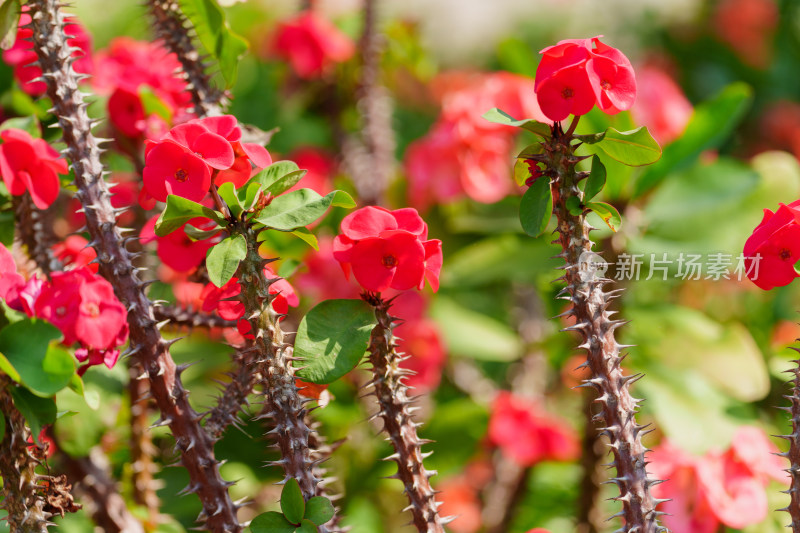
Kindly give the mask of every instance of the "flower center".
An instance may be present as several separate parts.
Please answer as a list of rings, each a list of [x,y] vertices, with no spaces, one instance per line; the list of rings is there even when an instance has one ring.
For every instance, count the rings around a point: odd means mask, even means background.
[[[175,179],[180,182],[185,182],[188,178],[188,174],[184,169],[180,168],[179,169],[175,171]]]
[[[790,259],[792,255],[790,250],[785,248],[780,250],[779,255],[781,259],[785,261],[786,260]]]
[[[607,80],[603,79],[600,84],[602,89],[604,90],[608,90],[611,89],[611,83]]]
[[[385,255],[382,259],[382,264],[387,268],[391,268],[396,266],[397,264],[397,259],[392,255]]]
[[[574,93],[572,88],[568,87],[562,90],[562,96],[564,99],[568,99],[573,97]]]
[[[55,311],[57,316],[62,317],[66,314],[66,309],[64,306],[60,306]]]
[[[99,308],[97,304],[93,302],[88,302],[90,303],[85,304],[84,309],[87,314],[92,317],[97,317],[99,314]]]

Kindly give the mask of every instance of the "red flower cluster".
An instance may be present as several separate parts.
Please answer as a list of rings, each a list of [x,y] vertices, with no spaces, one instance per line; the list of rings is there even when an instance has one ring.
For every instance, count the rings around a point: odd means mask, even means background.
[[[212,172],[216,177],[216,183],[231,181],[238,187],[247,181],[254,172],[271,164],[272,160],[266,149],[258,144],[241,142],[241,130],[235,117],[227,115],[192,120],[174,127],[158,142],[147,143],[145,167],[143,173],[144,188],[151,197],[158,201],[165,201],[169,193],[199,202],[205,197],[212,182]]]
[[[17,129],[8,129],[0,132],[0,138],[3,142],[0,146],[0,174],[10,194],[17,196],[24,194],[26,190],[30,193],[34,203],[39,209],[46,209],[54,202],[58,195],[60,186],[58,174],[68,174],[68,167],[66,161],[43,139],[34,138],[25,131]]]
[[[498,394],[493,403],[488,428],[488,438],[491,443],[499,447],[504,454],[523,466],[531,466],[539,462],[548,460],[565,461],[577,458],[580,454],[577,436],[574,431],[560,420],[542,412],[541,408],[535,402],[516,396],[509,392],[503,391]]]
[[[343,62],[352,57],[355,51],[355,46],[351,39],[328,21],[311,11],[304,11],[292,19],[281,22],[278,26],[270,47],[272,53],[289,63],[294,72],[301,78],[308,79],[318,78],[326,74],[337,63]]]
[[[788,484],[788,476],[783,470],[783,460],[775,455],[779,450],[767,439],[762,430],[752,427],[742,427],[735,434],[729,449],[723,452],[711,451],[700,457],[693,457],[667,441],[656,447],[649,456],[649,470],[657,479],[668,480],[652,488],[655,497],[671,499],[661,505],[666,526],[675,531],[698,533],[712,533],[719,531],[721,523],[733,529],[741,529],[765,519],[769,508],[765,489],[770,478]]]
[[[788,205],[781,204],[775,213],[765,208],[763,219],[745,243],[744,250],[746,274],[757,286],[765,290],[769,290],[775,287],[787,285],[799,276],[794,266],[800,259],[800,199]]]
[[[108,111],[111,124],[122,134],[128,137],[149,136],[166,131],[166,124],[156,115],[147,116],[139,94],[140,88],[144,86],[149,88],[152,92],[171,112],[176,122],[185,117],[191,105],[191,98],[186,88],[187,82],[177,75],[181,67],[176,55],[167,51],[160,42],[137,41],[128,37],[119,37],[112,40],[107,49],[97,53],[95,61],[97,71],[92,80],[93,87],[99,94],[110,95],[108,102]]]
[[[29,26],[31,22],[31,18],[27,11],[27,6],[23,6],[23,12],[20,17],[16,40],[12,48],[3,51],[2,56],[4,62],[13,67],[14,75],[24,92],[32,96],[38,96],[46,92],[46,85],[44,81],[32,81],[41,78],[42,71],[38,64],[38,58],[34,50],[32,41],[33,31]],[[72,56],[77,58],[73,64],[74,70],[79,73],[90,74],[93,70],[93,66],[91,54],[91,39],[89,35],[74,17],[66,17],[65,33],[72,37],[67,40],[67,44],[75,49]]]
[[[682,134],[693,113],[693,108],[681,89],[666,72],[653,66],[642,68],[637,74],[638,96],[631,112],[637,124],[645,125],[656,140],[662,144],[670,143]]]
[[[334,256],[340,263],[348,280],[351,273],[366,291],[383,292],[389,289],[404,290],[414,288],[423,289],[426,278],[434,291],[438,290],[438,280],[442,264],[441,240],[427,240],[427,226],[414,208],[405,208],[392,211],[379,207],[368,206],[347,215],[341,222],[342,233],[334,239]]]
[[[539,109],[533,90],[533,80],[505,72],[483,74],[450,73],[439,77],[434,83],[441,95],[442,112],[439,119],[428,134],[410,145],[406,154],[405,167],[409,182],[409,202],[424,211],[433,203],[452,202],[465,194],[474,200],[485,203],[494,203],[513,192],[513,181],[509,179],[509,165],[513,158],[514,136],[518,133],[517,129],[492,123],[483,119],[478,111],[497,107],[516,117],[525,117],[549,122]]]
[[[53,273],[49,282],[34,277],[27,281],[18,273],[11,253],[0,244],[0,298],[4,299],[10,307],[24,312],[29,316],[45,319],[59,329],[64,336],[63,344],[71,345],[77,342],[81,347],[74,353],[80,362],[89,362],[80,369],[80,373],[85,372],[88,367],[103,363],[109,368],[113,367],[119,356],[118,347],[126,342],[128,335],[127,312],[114,293],[110,283],[84,266],[68,271]]]
[[[574,39],[564,40],[541,51],[542,58],[536,72],[535,90],[540,107],[546,116],[554,121],[564,120],[571,114],[576,116],[588,113],[596,104],[605,112],[611,114],[628,109],[633,105],[636,95],[636,82],[630,61],[618,50],[601,42],[599,36],[589,39]]]

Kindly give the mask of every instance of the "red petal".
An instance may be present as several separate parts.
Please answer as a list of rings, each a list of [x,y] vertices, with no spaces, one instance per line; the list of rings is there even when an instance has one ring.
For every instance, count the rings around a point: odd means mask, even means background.
[[[353,273],[356,279],[363,288],[370,291],[382,292],[390,288],[395,271],[395,267],[386,267],[382,262],[385,255],[386,240],[378,238],[367,238],[356,243],[351,252]]]
[[[416,235],[400,230],[382,233],[382,237],[386,242],[385,253],[390,254],[395,257],[397,262],[391,284],[391,288],[398,290],[405,290],[417,287],[424,282],[425,268],[425,251],[424,247]]]
[[[423,242],[425,252],[425,277],[434,292],[438,291],[439,285],[439,278],[443,262],[442,245],[441,240],[436,239]],[[423,288],[421,283],[419,289]]]
[[[213,168],[221,170],[228,169],[233,165],[235,158],[234,150],[230,143],[223,136],[208,132],[204,132],[196,137],[193,141],[190,147],[191,151],[204,160],[207,164]]]
[[[258,144],[252,143],[241,143],[241,147],[247,156],[254,165],[259,168],[265,168],[272,164],[272,159],[266,148]]]
[[[383,208],[371,206],[367,206],[351,213],[342,220],[341,227],[342,233],[349,238],[356,241],[371,237],[376,237],[384,231],[398,229],[398,224],[396,218],[387,210]]]

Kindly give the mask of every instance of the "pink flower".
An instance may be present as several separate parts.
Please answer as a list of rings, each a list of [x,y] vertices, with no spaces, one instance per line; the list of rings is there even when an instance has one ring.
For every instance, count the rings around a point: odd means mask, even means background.
[[[499,447],[504,454],[522,466],[531,466],[539,462],[548,460],[567,461],[575,459],[579,454],[578,441],[574,431],[561,421],[544,413],[536,403],[502,390],[493,401],[488,429],[488,438],[491,443]]]
[[[788,205],[781,204],[776,214],[765,208],[763,219],[745,243],[744,250],[746,274],[757,286],[765,290],[790,284],[798,275],[794,267],[800,258],[800,199]]]
[[[677,84],[662,70],[652,66],[640,69],[636,76],[639,89],[636,102],[630,110],[637,124],[645,125],[656,140],[663,144],[670,143],[682,134],[693,113],[693,107]]]
[[[631,63],[620,51],[601,42],[598,36],[590,39],[565,40],[541,51],[542,57],[536,73],[535,91],[542,110],[547,117],[554,121],[564,120],[570,115],[578,116],[588,113],[596,104],[605,112],[611,114],[628,109],[633,105],[636,95],[636,83]]]
[[[32,81],[42,77],[42,69],[36,65],[38,58],[33,49],[32,37],[33,29],[22,27],[30,24],[31,18],[27,11],[27,6],[24,6],[19,22],[19,27],[14,45],[8,50],[3,51],[2,56],[4,61],[14,68],[14,75],[24,92],[32,96],[38,96],[46,92],[46,84],[42,81]],[[75,48],[72,57],[78,58],[73,64],[74,70],[79,73],[90,74],[93,70],[91,54],[91,40],[89,35],[74,17],[66,17],[65,33],[72,37],[67,40],[67,44]]]
[[[4,245],[0,244],[0,299],[6,301],[9,306],[15,309],[21,310],[22,308],[19,298],[20,291],[25,287],[25,280],[17,271],[17,266],[11,253]]]
[[[335,64],[348,60],[355,53],[355,46],[351,39],[340,31],[332,24],[312,11],[306,11],[299,14],[295,18],[279,23],[271,47],[273,53],[290,64],[297,76],[307,79],[318,78],[328,73]]]
[[[442,262],[441,241],[435,240],[427,241],[427,226],[413,207],[391,211],[378,207],[367,206],[346,216],[341,223],[342,234],[334,239],[334,256],[340,263],[348,279],[351,272],[362,287],[367,291],[382,292],[390,289],[405,290],[416,287],[422,289],[427,278],[435,292],[438,288],[438,279]]]
[[[27,132],[17,129],[8,129],[0,132],[0,139],[4,140],[0,148],[0,173],[9,192],[16,196],[22,195],[26,190],[30,193],[34,203],[39,209],[46,209],[54,202],[58,195],[60,186],[58,174],[67,174],[68,170],[66,161],[44,140],[31,137]]]

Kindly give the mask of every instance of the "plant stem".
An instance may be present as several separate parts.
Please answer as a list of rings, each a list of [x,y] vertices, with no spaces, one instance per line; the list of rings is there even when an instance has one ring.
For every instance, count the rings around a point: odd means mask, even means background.
[[[51,248],[58,240],[52,230],[55,209],[41,210],[34,205],[30,196],[27,192],[21,196],[13,196],[12,201],[15,214],[15,223],[16,235],[21,243],[25,246],[27,254],[43,274],[49,276],[51,272],[64,269],[61,261],[55,257]]]
[[[402,380],[410,372],[398,367],[403,358],[396,348],[396,341],[393,332],[395,318],[388,315],[391,303],[374,294],[367,294],[361,296],[374,307],[377,323],[372,332],[368,350],[373,376],[365,388],[372,386],[380,408],[375,417],[381,417],[384,424],[383,431],[386,432],[395,451],[389,458],[397,463],[398,469],[394,477],[403,483],[413,518],[413,523],[420,533],[444,533],[444,525],[451,520],[440,518],[434,491],[430,484],[430,478],[437,472],[425,470],[423,459],[427,454],[422,453],[421,446],[429,442],[417,436],[418,424],[413,421],[413,399],[408,397],[408,387]]]
[[[228,493],[229,484],[221,478],[211,439],[199,424],[200,417],[191,406],[180,378],[181,369],[176,366],[168,351],[170,343],[162,338],[153,313],[153,306],[144,293],[145,284],[138,278],[116,223],[107,185],[103,179],[104,173],[98,141],[91,132],[92,124],[86,110],[87,106],[78,87],[79,78],[73,69],[72,47],[68,45],[64,29],[64,18],[57,0],[34,0],[27,3],[32,20],[33,42],[47,86],[47,94],[53,103],[53,109],[63,132],[63,139],[67,146],[66,153],[72,165],[78,190],[76,194],[84,207],[87,227],[97,252],[100,274],[112,284],[118,297],[129,309],[130,351],[144,367],[150,381],[150,390],[161,413],[160,424],[168,424],[176,440],[176,448],[181,451],[180,463],[187,468],[191,481],[187,491],[197,493],[203,505],[203,511],[198,519],[211,531],[238,532],[242,529],[237,519],[237,510]]]
[[[587,350],[587,364],[593,376],[582,385],[594,387],[600,395],[595,401],[600,404],[601,410],[597,417],[605,426],[601,433],[607,435],[614,457],[612,464],[618,474],[611,480],[617,484],[620,494],[616,499],[622,503],[623,532],[654,533],[666,531],[658,522],[657,500],[650,495],[650,487],[659,482],[647,476],[645,455],[647,451],[641,440],[645,427],[636,423],[635,414],[640,400],[633,398],[628,387],[642,375],[624,376],[621,365],[620,349],[626,348],[615,341],[614,331],[625,322],[611,319],[610,302],[619,292],[607,293],[603,288],[610,280],[599,277],[595,270],[581,271],[582,254],[591,254],[593,244],[589,236],[591,226],[585,221],[585,212],[574,216],[567,208],[567,200],[574,196],[582,200],[582,191],[577,187],[579,179],[574,167],[582,158],[574,156],[571,135],[564,134],[557,122],[552,131],[552,138],[543,143],[544,153],[534,159],[546,164],[545,174],[552,178],[553,211],[557,218],[558,242],[563,250],[560,256],[565,259],[564,275],[560,278],[567,285],[558,296],[570,301],[573,307],[562,316],[573,316],[576,324],[564,329],[579,332],[583,338],[582,348]]]
[[[790,407],[781,408],[790,413],[792,433],[780,437],[789,441],[789,450],[780,454],[790,460],[790,467],[786,470],[791,477],[790,488],[786,491],[790,496],[790,502],[788,506],[779,510],[785,511],[790,515],[791,521],[790,526],[793,533],[800,533],[800,358],[792,361],[796,366],[789,372],[793,372],[792,385],[792,394],[785,397],[790,400]],[[791,348],[800,354],[800,348]]]

